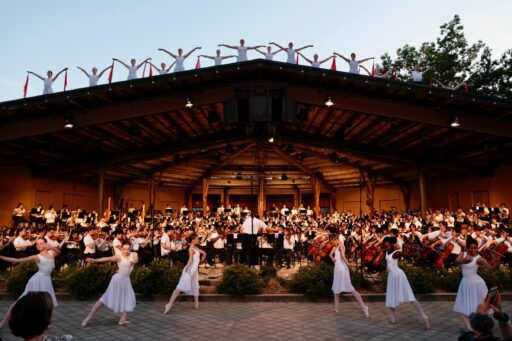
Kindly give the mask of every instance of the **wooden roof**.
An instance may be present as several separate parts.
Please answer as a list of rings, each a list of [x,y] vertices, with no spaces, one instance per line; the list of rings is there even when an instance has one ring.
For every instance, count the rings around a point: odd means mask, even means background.
[[[269,188],[311,188],[311,177],[320,177],[324,189],[357,186],[362,174],[375,178],[378,183],[401,183],[416,179],[418,168],[425,169],[430,176],[459,175],[490,175],[495,167],[510,160],[512,148],[512,105],[510,101],[395,81],[263,60],[246,62],[110,84],[0,103],[0,155],[2,160],[14,160],[28,163],[36,177],[96,177],[101,168],[105,170],[107,180],[124,183],[145,183],[148,177],[157,174],[163,185],[191,189],[200,186],[202,177],[210,178],[210,187],[246,187],[263,175]],[[260,94],[288,97],[297,101],[297,110],[307,115],[293,124],[276,124],[273,144],[268,141],[268,134],[263,134],[245,124],[225,124],[223,102],[231,97]],[[64,129],[64,119],[72,116],[76,126],[72,129]],[[462,125],[453,129],[449,123],[456,116]],[[323,104],[329,95],[335,104],[329,108]],[[188,97],[195,104],[191,109],[183,107]],[[288,180],[281,180],[283,172]]]

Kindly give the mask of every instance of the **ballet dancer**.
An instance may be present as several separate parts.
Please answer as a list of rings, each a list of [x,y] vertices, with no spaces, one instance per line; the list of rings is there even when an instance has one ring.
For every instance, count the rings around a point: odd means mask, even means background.
[[[205,58],[214,60],[215,66],[217,66],[221,65],[223,60],[236,57],[238,57],[234,55],[222,56],[221,57],[221,52],[218,48],[216,51],[216,55],[215,56],[199,55],[199,57],[203,57]]]
[[[130,66],[125,63],[117,58],[113,58],[113,61],[116,61],[120,63],[125,66],[128,70],[129,71],[127,79],[128,80],[138,79],[137,73],[138,69],[151,59],[152,58],[148,58],[138,65],[136,65],[136,59],[132,58],[131,60],[131,64]]]
[[[178,55],[176,55],[170,52],[165,49],[161,48],[157,50],[162,51],[168,54],[173,58],[175,59],[176,67],[175,65],[174,72],[176,72],[185,71],[184,64],[185,59],[189,57],[195,50],[201,49],[201,47],[195,47],[187,53],[183,55],[183,49],[181,48],[178,49]]]
[[[454,263],[461,266],[463,276],[460,283],[457,294],[453,310],[458,313],[462,314],[465,325],[468,330],[472,331],[469,319],[469,315],[476,311],[477,306],[485,299],[488,291],[488,289],[483,279],[477,274],[479,266],[483,267],[490,270],[494,269],[486,260],[478,255],[478,241],[469,236],[466,242],[467,252],[461,252]]]
[[[335,263],[334,271],[334,275],[332,287],[332,290],[334,294],[334,302],[335,300],[334,312],[338,313],[339,309],[339,300],[341,292],[348,292],[352,294],[359,304],[365,317],[369,318],[368,306],[364,304],[361,295],[356,291],[351,282],[350,273],[348,267],[348,262],[345,255],[345,246],[338,238],[334,237],[331,241],[335,244],[330,253],[330,259]]]
[[[421,70],[419,64],[416,64],[413,69],[408,68],[406,64],[402,62],[403,67],[410,73],[411,80],[416,83],[421,83],[423,80],[423,74],[431,70],[431,67],[427,67],[426,69]]]
[[[28,73],[33,75],[40,79],[44,82],[43,95],[52,94],[54,93],[52,86],[54,81],[58,78],[60,74],[69,69],[67,67],[59,71],[53,78],[53,72],[51,71],[47,71],[47,78],[45,78],[31,71],[27,71]]]
[[[127,313],[134,310],[136,303],[135,294],[130,279],[130,275],[134,266],[138,261],[138,256],[136,252],[131,252],[131,246],[129,242],[123,242],[121,249],[121,253],[111,257],[107,257],[96,259],[90,258],[86,258],[86,262],[91,263],[116,262],[118,266],[118,271],[112,278],[106,291],[93,307],[86,318],[82,322],[81,326],[86,327],[89,322],[98,310],[104,305],[111,309],[115,313],[121,313],[118,325],[125,325],[130,323],[127,319]]]
[[[311,47],[315,47],[312,45],[307,45],[300,48],[295,49],[293,48],[294,44],[290,42],[289,41],[288,48],[286,48],[274,42],[270,42],[269,44],[276,46],[287,53],[287,63],[295,64],[296,62],[296,53],[302,50]]]
[[[171,309],[175,300],[182,291],[194,296],[195,304],[195,309],[199,309],[199,287],[198,268],[200,261],[203,261],[206,257],[206,253],[195,246],[200,243],[199,236],[194,233],[188,236],[187,241],[190,245],[188,252],[189,252],[189,258],[187,263],[183,270],[182,275],[176,288],[173,292],[169,301],[165,306],[164,314],[167,314]]]
[[[378,78],[388,78],[390,74],[390,70],[389,70],[382,74],[381,75],[379,67],[376,64],[374,68],[374,73],[373,77]],[[366,71],[369,76],[372,76],[371,72],[365,67],[363,65],[359,65],[360,67],[361,68]]]
[[[156,70],[160,74],[158,75],[163,75],[167,74],[176,63],[177,62],[174,62],[168,67],[167,68],[165,63],[161,63],[161,69],[160,69],[156,66],[150,62],[148,62],[149,65]]]
[[[220,44],[217,46],[222,47],[224,47],[232,49],[236,49],[238,51],[237,62],[240,62],[247,61],[247,51],[253,49],[264,47],[264,45],[259,45],[250,47],[246,46],[245,45],[245,40],[241,38],[240,42],[240,46],[236,46],[224,44]]]
[[[319,61],[318,58],[318,54],[314,54],[313,59],[314,60],[311,60],[304,56],[302,53],[298,52],[296,53],[312,65],[312,67],[319,68],[320,68],[321,65],[331,59],[334,58],[334,55],[327,58],[323,60]]]
[[[264,51],[259,50],[259,48],[255,48],[255,51],[258,52],[264,56],[266,60],[268,60],[272,61],[274,56],[278,53],[284,50],[282,49],[281,49],[276,50],[278,51],[272,52],[272,48],[271,46],[267,46],[267,52],[262,52]]]
[[[429,317],[424,312],[420,304],[416,299],[404,271],[398,267],[398,261],[401,255],[400,251],[396,249],[396,245],[397,241],[396,237],[385,237],[383,241],[383,245],[386,252],[387,271],[388,271],[387,279],[386,296],[385,306],[390,309],[390,323],[395,324],[396,322],[396,308],[401,304],[405,302],[410,302],[416,310],[424,322],[426,330],[431,329],[431,325]]]
[[[112,65],[111,65],[102,70],[99,74],[97,74],[98,70],[96,67],[93,67],[92,70],[92,74],[90,75],[86,70],[79,66],[76,67],[85,74],[89,79],[89,86],[94,86],[98,85],[98,82],[99,80],[106,71],[112,68]]]
[[[36,291],[41,291],[48,292],[51,297],[54,308],[58,306],[57,301],[53,287],[51,277],[51,273],[55,266],[55,259],[60,252],[58,249],[50,247],[47,243],[46,239],[40,234],[36,241],[36,247],[39,252],[37,255],[21,258],[15,258],[0,256],[0,260],[16,264],[17,263],[28,263],[33,262],[37,264],[38,270],[28,281],[24,291],[21,295],[20,298],[24,296],[29,292]],[[12,308],[15,304],[12,304],[3,320],[0,323],[0,328],[4,327],[9,319]]]
[[[369,60],[374,59],[374,57],[371,57],[359,60],[356,60],[356,55],[355,53],[351,53],[351,57],[350,59],[334,51],[334,55],[337,55],[349,64],[349,73],[358,74],[359,74],[359,64]]]

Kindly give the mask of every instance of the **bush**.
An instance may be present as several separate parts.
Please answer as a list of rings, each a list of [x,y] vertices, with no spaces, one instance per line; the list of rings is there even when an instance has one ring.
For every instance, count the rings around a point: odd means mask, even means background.
[[[34,275],[38,270],[38,266],[34,263],[22,263],[13,267],[13,268],[6,280],[7,288],[8,292],[12,295],[16,297],[22,294],[30,277]]]
[[[170,295],[178,283],[184,266],[180,264],[172,266],[168,260],[159,260],[153,262],[148,268],[140,267],[135,268],[132,274],[132,278],[134,289],[137,292],[142,294],[146,298],[150,298],[155,294],[166,295]]]
[[[66,289],[68,286],[68,284],[76,274],[81,269],[78,265],[74,264],[73,264],[66,267],[61,268],[61,271],[56,273],[54,277],[53,276],[54,282],[54,287],[55,289],[60,288]]]
[[[245,295],[258,294],[261,292],[261,284],[258,276],[258,272],[245,265],[240,264],[237,264],[227,267],[223,271],[223,277],[218,288],[218,292],[220,293],[238,297],[244,297]]]
[[[330,266],[323,263],[320,263],[315,265],[302,267],[292,278],[289,285],[292,292],[301,293],[310,299],[329,298],[332,294],[333,268]]]
[[[92,264],[79,269],[70,275],[67,287],[68,291],[72,294],[79,300],[85,300],[90,298],[93,296],[104,292],[107,288],[111,278],[117,270],[116,266],[112,264]]]
[[[494,271],[489,271],[485,269],[483,269],[479,271],[479,275],[483,278],[488,288],[495,287],[493,286],[498,286],[502,291],[504,287],[506,287],[510,285],[507,281],[507,275],[503,270],[499,269],[493,272]]]
[[[361,272],[355,269],[351,268],[349,268],[351,281],[355,289],[368,289],[370,286],[370,284],[366,279]]]
[[[434,287],[433,283],[437,275],[434,270],[430,269],[420,268],[408,265],[402,267],[408,279],[412,289],[415,294],[419,294],[432,293]]]

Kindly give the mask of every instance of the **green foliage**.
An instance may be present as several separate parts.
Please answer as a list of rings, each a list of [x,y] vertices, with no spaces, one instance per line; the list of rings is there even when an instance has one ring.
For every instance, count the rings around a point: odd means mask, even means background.
[[[170,295],[178,283],[184,266],[180,264],[176,265],[172,265],[168,260],[161,259],[163,260],[154,261],[148,268],[140,267],[136,267],[132,273],[132,281],[135,291],[141,294],[146,298],[150,298],[155,294],[166,295]]]
[[[402,268],[406,275],[412,288],[413,292],[417,294],[432,293],[434,288],[433,282],[437,276],[433,269],[427,269],[404,265]]]
[[[323,263],[320,263],[315,265],[302,267],[292,278],[289,285],[292,292],[301,293],[307,297],[313,299],[328,298],[332,296],[333,268],[330,266]]]
[[[38,271],[37,265],[33,263],[22,263],[13,267],[13,268],[8,277],[6,282],[7,286],[7,291],[12,295],[16,297],[22,294],[28,281],[32,275]]]
[[[349,268],[350,272],[350,276],[352,284],[353,285],[355,289],[367,289],[370,287],[370,283],[368,282],[360,271],[355,270],[351,268]]]
[[[218,290],[219,293],[231,295],[231,296],[242,297],[253,294],[258,294],[261,292],[262,284],[261,284],[258,276],[258,272],[247,266],[240,264],[237,264],[227,267],[223,271],[223,277],[219,285]]]
[[[68,291],[80,300],[85,300],[104,292],[107,288],[111,278],[118,268],[114,265],[110,264],[92,264],[81,268],[70,275],[67,287]]]
[[[76,274],[81,269],[78,265],[74,264],[62,268],[60,272],[56,272],[53,278],[54,282],[54,288],[64,288],[64,289],[68,287],[68,284]]]
[[[498,270],[493,272],[484,269],[479,271],[479,275],[483,278],[488,288],[495,287],[493,286],[498,286],[501,290],[506,287],[510,286],[509,282],[507,281],[508,277],[506,273],[502,270]]]
[[[450,270],[443,269],[437,270],[435,276],[433,277],[434,281],[434,286],[436,287],[455,294],[458,290],[462,276],[460,268],[455,268]]]

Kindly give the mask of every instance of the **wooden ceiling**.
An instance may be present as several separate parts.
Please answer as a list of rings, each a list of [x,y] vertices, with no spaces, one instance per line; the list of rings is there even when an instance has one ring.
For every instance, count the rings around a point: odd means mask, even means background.
[[[150,176],[157,175],[164,186],[192,189],[201,186],[203,178],[210,178],[210,187],[248,187],[260,177],[264,177],[269,188],[311,188],[311,178],[320,177],[324,189],[358,186],[361,176],[372,177],[380,184],[403,183],[415,180],[419,169],[423,169],[431,176],[462,175],[490,176],[494,168],[509,161],[512,154],[512,103],[508,101],[400,82],[262,60],[247,62],[111,84],[20,100],[0,103],[0,155],[2,159],[23,162],[31,167],[34,177],[64,177],[95,178],[103,169],[107,180],[118,183],[145,183]],[[294,124],[279,123],[269,129],[266,125],[225,124],[223,102],[231,97],[258,94],[283,96],[296,100],[300,119]],[[76,126],[72,129],[64,129],[64,120],[72,117]],[[456,115],[462,125],[453,129],[449,123]],[[327,107],[323,104],[328,96],[332,97],[335,106]],[[193,109],[184,107],[187,97],[194,103]],[[273,144],[267,140],[270,134],[275,138]]]

